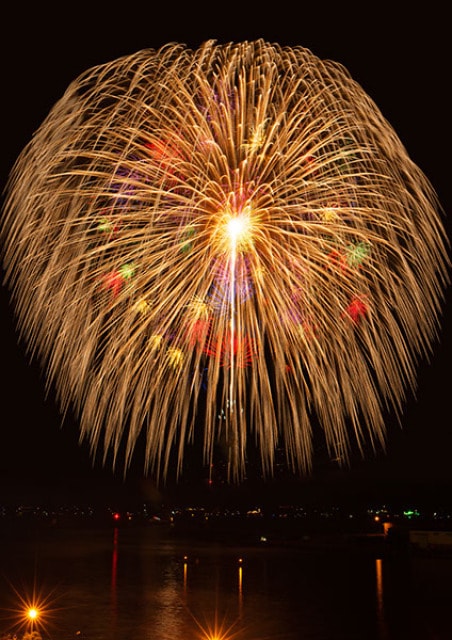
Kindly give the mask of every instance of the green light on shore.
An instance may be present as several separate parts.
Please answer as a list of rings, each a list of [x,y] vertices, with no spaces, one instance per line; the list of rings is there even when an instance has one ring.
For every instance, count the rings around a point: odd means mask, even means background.
[[[416,510],[409,510],[403,511],[403,514],[405,518],[411,519],[414,517],[419,517],[420,514],[418,510],[414,509]]]

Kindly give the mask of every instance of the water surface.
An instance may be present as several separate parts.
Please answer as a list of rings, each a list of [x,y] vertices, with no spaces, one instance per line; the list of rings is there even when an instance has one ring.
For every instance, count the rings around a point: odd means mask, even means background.
[[[305,548],[279,548],[256,544],[244,546],[176,537],[167,528],[145,527],[125,529],[107,527],[103,529],[46,529],[24,535],[1,537],[0,634],[12,630],[12,614],[20,607],[19,596],[30,597],[33,591],[48,600],[43,637],[53,640],[196,640],[352,640],[450,640],[452,636],[449,608],[452,601],[452,555],[414,554],[404,549],[382,553],[351,547],[313,544]]]

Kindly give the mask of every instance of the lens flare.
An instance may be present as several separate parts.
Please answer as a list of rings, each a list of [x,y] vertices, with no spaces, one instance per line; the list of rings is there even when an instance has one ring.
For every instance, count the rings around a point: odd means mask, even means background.
[[[196,618],[195,620],[200,633],[195,635],[200,640],[238,640],[243,633],[244,629],[238,628],[239,621],[237,620],[229,625],[224,619],[223,622],[219,622],[217,612],[215,612],[215,618],[213,622],[208,622],[203,625]]]
[[[20,588],[10,584],[12,590],[13,598],[10,608],[2,610],[1,614],[2,624],[6,625],[11,633],[6,637],[40,638],[58,627],[55,623],[57,612],[61,610],[56,605],[59,597],[54,591],[45,592],[44,589],[38,589],[35,584],[31,590],[28,587]]]
[[[216,443],[221,441],[231,480],[242,480],[251,448],[257,452],[264,474],[272,474],[276,449],[285,449],[289,467],[296,473],[310,473],[319,433],[332,459],[349,463],[351,450],[386,447],[385,412],[401,419],[407,392],[415,393],[417,364],[428,356],[437,337],[444,291],[449,282],[448,243],[436,194],[374,102],[339,63],[321,60],[303,47],[286,47],[261,41],[221,44],[209,40],[194,51],[181,44],[143,50],[88,70],[70,85],[17,159],[7,186],[1,233],[5,271],[22,339],[44,368],[48,385],[56,390],[62,413],[73,412],[93,452],[129,469],[138,441],[146,440],[144,468],[159,478],[182,473],[187,445],[201,442],[204,464],[211,465]]]
[[[40,613],[40,612],[37,608],[33,607],[30,607],[26,612],[26,616],[31,620],[35,620],[39,617]]]

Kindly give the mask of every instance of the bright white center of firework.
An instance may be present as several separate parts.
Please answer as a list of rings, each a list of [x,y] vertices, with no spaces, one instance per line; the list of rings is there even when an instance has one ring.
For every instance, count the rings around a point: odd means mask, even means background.
[[[27,610],[27,615],[29,619],[36,619],[38,616],[38,610],[35,608],[31,608]]]
[[[251,228],[249,217],[245,215],[239,215],[228,218],[230,219],[227,222],[227,233],[232,245],[235,245],[244,239],[250,232],[250,226]]]

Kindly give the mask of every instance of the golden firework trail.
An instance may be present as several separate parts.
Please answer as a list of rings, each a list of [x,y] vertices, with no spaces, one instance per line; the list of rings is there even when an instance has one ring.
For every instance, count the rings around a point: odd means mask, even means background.
[[[215,446],[221,441],[232,480],[244,477],[250,445],[259,452],[264,473],[272,474],[276,448],[283,447],[294,472],[310,472],[313,456],[313,433],[318,423],[331,456],[346,461],[352,447],[385,446],[385,410],[401,416],[406,391],[416,389],[416,362],[430,353],[438,328],[444,289],[448,283],[448,244],[435,191],[372,100],[340,63],[321,60],[304,47],[286,47],[261,41],[221,44],[209,40],[194,51],[179,43],[142,51],[87,70],[68,87],[18,158],[9,178],[2,223],[6,281],[11,289],[22,338],[45,369],[47,380],[57,391],[62,412],[76,411],[82,437],[90,442],[93,454],[124,451],[127,469],[142,431],[146,441],[145,469],[165,478],[176,456],[176,475],[182,472],[186,445],[201,435],[206,463],[212,462]]]

